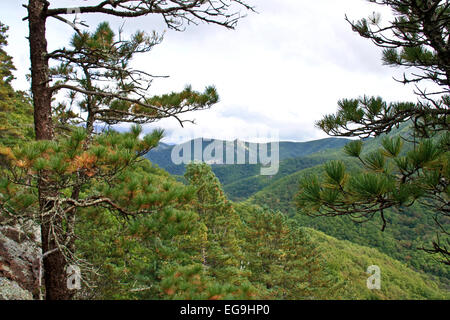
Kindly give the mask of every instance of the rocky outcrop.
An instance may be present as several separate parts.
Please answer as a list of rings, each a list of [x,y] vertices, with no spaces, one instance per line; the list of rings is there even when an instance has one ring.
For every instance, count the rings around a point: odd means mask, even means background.
[[[13,300],[36,299],[39,297],[39,266],[41,253],[39,244],[40,240],[39,228],[33,227],[25,229],[31,231],[25,231],[17,226],[0,226],[0,300]]]

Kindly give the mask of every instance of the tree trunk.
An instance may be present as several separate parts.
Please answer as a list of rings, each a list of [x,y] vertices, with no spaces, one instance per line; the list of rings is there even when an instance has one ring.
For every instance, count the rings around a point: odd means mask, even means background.
[[[43,0],[30,0],[28,9],[29,17],[29,37],[31,65],[32,88],[34,107],[34,119],[36,138],[38,140],[53,140],[53,129],[51,109],[51,93],[49,89],[49,69],[47,53],[46,28],[46,19],[45,12],[47,9]]]
[[[34,119],[36,140],[52,140],[54,136],[51,107],[51,92],[49,89],[49,67],[47,53],[46,28],[46,18],[45,13],[48,6],[47,1],[43,0],[29,0],[28,9],[30,54],[31,62],[32,89],[34,109]],[[53,195],[51,189],[51,182],[45,180],[45,172],[38,181],[41,218],[41,230],[42,252],[44,254],[49,253],[43,258],[46,299],[51,300],[72,299],[73,293],[67,288],[66,271],[66,259],[60,250],[57,250],[57,245],[52,230],[56,230],[56,235],[59,239],[63,224],[62,218],[56,216],[50,213],[55,203],[45,201],[46,198]]]

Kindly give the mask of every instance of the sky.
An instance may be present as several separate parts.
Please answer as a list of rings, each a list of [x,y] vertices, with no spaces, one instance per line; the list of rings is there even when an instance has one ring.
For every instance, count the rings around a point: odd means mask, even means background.
[[[314,123],[325,115],[336,111],[338,100],[368,95],[382,96],[386,101],[416,101],[412,88],[393,81],[393,76],[401,77],[402,71],[381,64],[381,50],[369,41],[354,33],[345,19],[346,14],[352,21],[368,16],[375,11],[381,13],[385,20],[389,20],[389,10],[364,0],[322,0],[310,1],[288,0],[248,0],[257,11],[240,20],[235,30],[228,30],[218,26],[205,24],[187,26],[184,32],[168,30],[161,18],[155,15],[134,19],[111,18],[103,15],[85,15],[81,17],[93,30],[99,22],[109,21],[113,29],[117,30],[123,25],[124,35],[130,35],[137,30],[164,33],[164,41],[150,52],[137,57],[133,63],[136,68],[155,74],[170,77],[155,79],[148,95],[179,91],[189,84],[195,89],[202,91],[207,85],[216,85],[221,101],[208,110],[185,114],[184,119],[195,120],[195,124],[186,124],[183,129],[175,119],[165,119],[145,127],[145,131],[149,132],[156,127],[165,129],[166,134],[163,141],[167,143],[177,143],[200,137],[232,140],[236,139],[247,140],[269,133],[273,136],[275,131],[281,141],[308,141],[326,137],[325,133],[314,127]],[[27,90],[29,86],[25,76],[29,72],[28,26],[22,19],[26,14],[26,9],[21,6],[26,0],[1,0],[0,5],[0,21],[10,27],[8,53],[13,56],[17,70],[14,85],[17,89]],[[66,45],[72,33],[70,27],[55,20],[50,20],[47,27],[49,51]],[[95,4],[99,0],[49,0],[56,7]]]

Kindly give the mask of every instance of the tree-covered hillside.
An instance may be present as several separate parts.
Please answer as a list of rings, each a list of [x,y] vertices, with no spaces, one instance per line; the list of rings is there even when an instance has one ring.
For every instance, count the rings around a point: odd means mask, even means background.
[[[352,242],[345,240],[339,240],[314,229],[306,228],[305,231],[309,236],[312,242],[318,246],[327,268],[328,276],[336,283],[336,291],[329,297],[332,299],[344,299],[353,300],[366,299],[370,300],[387,299],[403,300],[410,299],[450,299],[448,290],[442,289],[442,284],[437,280],[433,281],[427,276],[422,273],[413,270],[403,263],[396,260],[374,248],[358,245]],[[381,286],[380,290],[367,290],[367,268],[373,265],[380,267],[381,275],[380,282]]]
[[[326,156],[322,157],[318,156],[313,157],[307,156],[297,158],[287,159],[280,161],[279,170],[277,174],[272,176],[266,176],[260,175],[258,171],[256,174],[246,178],[240,178],[236,177],[237,179],[228,183],[229,184],[224,183],[224,189],[227,194],[232,200],[239,201],[245,200],[257,192],[274,183],[284,177],[304,169],[318,165],[330,159]],[[231,167],[227,170],[217,167],[213,169],[217,170],[221,174],[227,173],[231,175],[239,169],[237,165],[236,168]],[[222,179],[226,181],[229,179]]]
[[[4,47],[8,44],[6,32],[8,31],[8,27],[0,23],[0,145],[12,146],[18,139],[31,139],[34,135],[33,128],[32,107],[30,99],[24,92],[15,91],[11,84],[13,78],[13,72],[15,68],[11,57],[5,52]]]
[[[209,166],[200,164],[188,166],[186,178],[190,186],[197,190],[197,194],[185,208],[193,212],[165,213],[159,217],[143,217],[128,225],[107,212],[86,211],[80,227],[78,246],[82,254],[100,273],[94,278],[97,288],[83,290],[84,298],[108,299],[321,299],[448,299],[448,294],[438,281],[425,274],[415,271],[406,265],[375,249],[340,240],[310,228],[304,228],[302,222],[288,217],[282,213],[246,203],[234,203],[228,200]],[[365,284],[369,276],[366,272],[367,267],[374,264],[382,268],[382,290],[369,290]],[[142,168],[156,179],[176,184],[175,180],[162,170],[151,166],[147,163]]]
[[[425,243],[433,237],[436,231],[432,226],[433,214],[428,209],[418,205],[402,210],[388,210],[386,216],[390,226],[382,233],[381,228],[382,222],[376,220],[362,224],[356,223],[348,217],[337,217],[332,220],[324,218],[313,218],[303,214],[298,214],[295,201],[301,179],[306,176],[323,173],[323,163],[332,160],[344,160],[349,171],[360,169],[358,161],[347,156],[341,146],[333,149],[326,139],[312,143],[320,151],[305,156],[285,159],[280,162],[279,172],[274,176],[260,176],[258,165],[213,165],[212,169],[221,181],[225,192],[230,199],[237,201],[244,201],[248,199],[253,203],[267,207],[273,210],[279,210],[296,219],[301,225],[310,227],[342,240],[347,240],[365,246],[376,248],[392,257],[405,263],[416,270],[438,276],[446,286],[450,285],[448,270],[429,255],[417,249],[423,247]],[[370,154],[381,147],[381,142],[385,135],[364,141],[364,155]],[[400,136],[411,140],[410,124],[402,123],[389,134],[390,138]],[[164,152],[157,153],[169,155],[171,147],[163,145]],[[403,154],[412,149],[412,144],[405,143]],[[347,140],[335,141],[330,142],[346,144]],[[170,166],[170,162],[165,164],[161,157],[162,166]],[[171,158],[167,155],[165,161]],[[428,211],[427,215],[420,214]],[[324,144],[321,148],[319,142]]]
[[[318,165],[297,172],[281,179],[266,187],[252,196],[249,201],[277,210],[281,210],[290,216],[294,216],[302,225],[314,228],[339,239],[346,240],[359,244],[376,248],[394,258],[402,261],[415,269],[442,277],[442,281],[449,284],[450,275],[448,268],[437,262],[434,257],[420,250],[435,234],[436,230],[433,226],[433,212],[423,206],[417,205],[399,210],[386,210],[388,225],[385,231],[381,231],[382,221],[378,219],[364,223],[356,223],[349,217],[336,217],[332,219],[324,217],[311,217],[304,213],[299,213],[294,199],[299,191],[300,181],[305,177],[324,174],[324,165]],[[344,161],[348,171],[352,172],[360,168],[360,164],[354,159],[345,155],[344,150],[334,153],[330,153],[328,160],[340,159]],[[365,154],[369,154],[380,147],[383,136],[368,140],[364,143]],[[408,136],[410,132],[407,125],[403,125],[398,129],[393,131],[389,136]],[[411,145],[406,144],[405,149],[410,149]]]

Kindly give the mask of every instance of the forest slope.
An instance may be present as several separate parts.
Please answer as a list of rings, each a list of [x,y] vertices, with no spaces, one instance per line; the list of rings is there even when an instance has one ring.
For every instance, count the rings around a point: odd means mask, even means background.
[[[310,227],[342,240],[348,240],[357,244],[373,247],[407,264],[415,269],[442,277],[442,281],[449,285],[450,274],[448,268],[438,262],[431,256],[420,250],[435,234],[433,218],[433,212],[417,204],[409,208],[402,208],[402,210],[386,210],[388,225],[385,231],[381,231],[381,220],[377,219],[363,224],[357,224],[348,217],[336,217],[332,218],[320,217],[313,218],[304,213],[299,213],[294,201],[296,195],[299,191],[299,180],[306,175],[321,175],[323,171],[323,165],[318,165],[301,170],[282,178],[267,186],[252,196],[249,201],[256,204],[269,207],[274,210],[280,210],[293,217],[303,225]],[[342,159],[345,163],[349,172],[359,167],[359,163],[352,158],[345,156],[342,150],[328,153],[328,159]],[[371,152],[380,146],[380,137],[365,142],[365,152]],[[407,126],[402,126],[390,134],[406,136],[408,132]],[[318,155],[311,155],[310,158],[319,157]],[[324,157],[323,153],[320,157]]]

